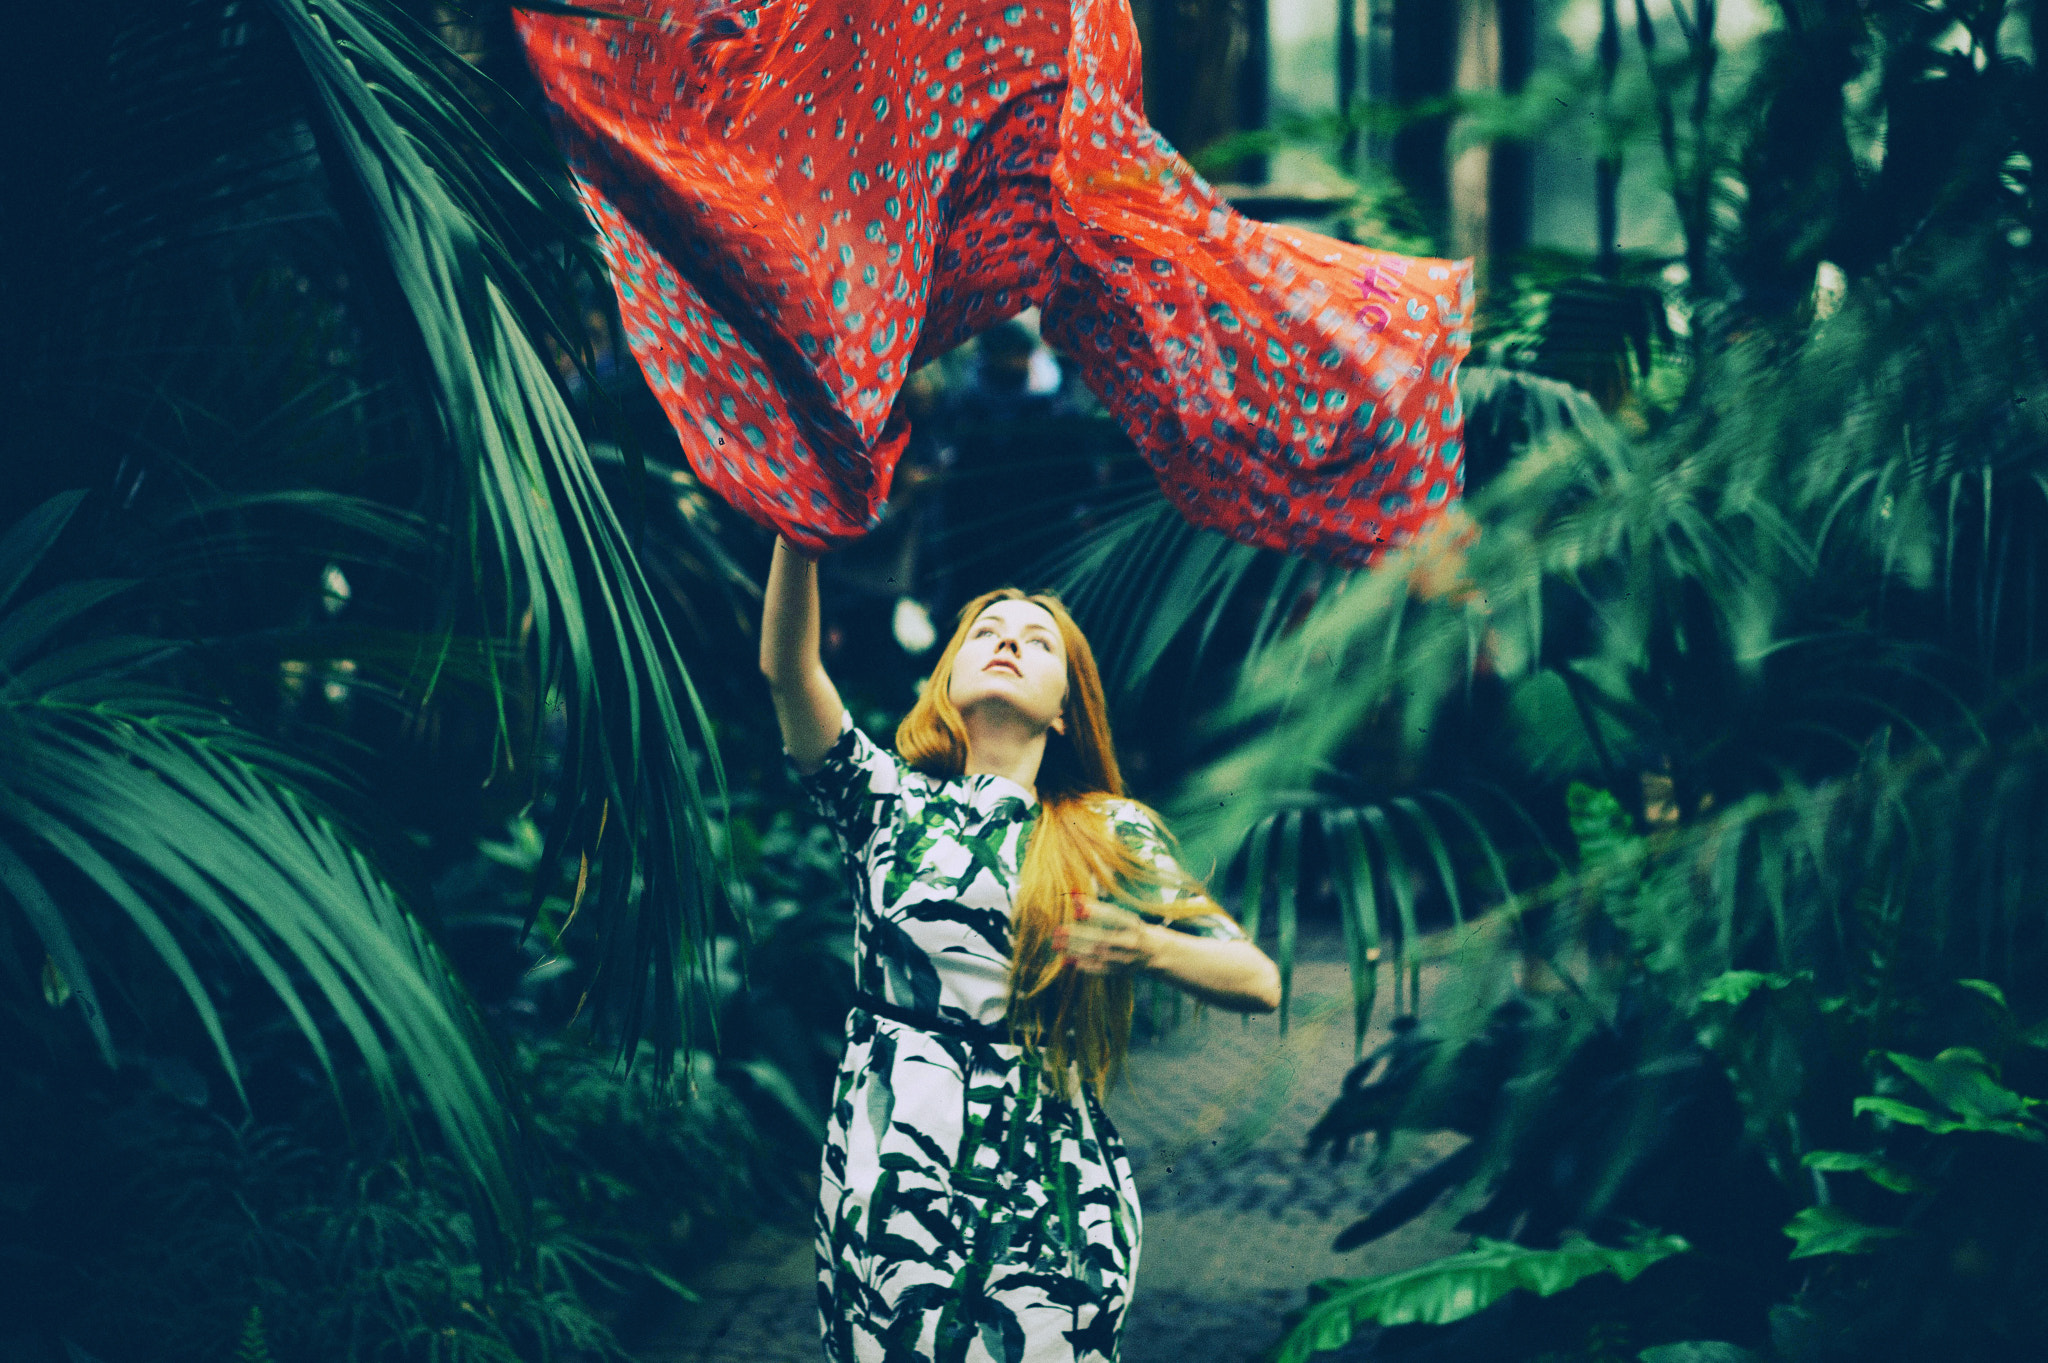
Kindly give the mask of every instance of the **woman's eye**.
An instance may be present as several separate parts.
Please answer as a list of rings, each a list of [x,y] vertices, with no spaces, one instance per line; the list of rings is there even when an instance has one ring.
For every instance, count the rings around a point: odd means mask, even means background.
[[[1043,639],[1035,638],[1029,641],[1034,645],[1048,652],[1052,652],[1049,641]]]

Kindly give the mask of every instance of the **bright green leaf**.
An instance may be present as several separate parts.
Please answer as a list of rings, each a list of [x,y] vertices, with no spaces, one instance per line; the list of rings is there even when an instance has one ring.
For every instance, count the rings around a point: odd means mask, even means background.
[[[1535,1249],[1480,1237],[1472,1249],[1400,1273],[1357,1280],[1331,1280],[1321,1285],[1330,1295],[1315,1305],[1283,1343],[1276,1363],[1303,1363],[1316,1352],[1342,1347],[1365,1322],[1389,1326],[1415,1323],[1446,1324],[1472,1316],[1515,1290],[1547,1297],[1564,1291],[1587,1277],[1611,1271],[1627,1283],[1653,1264],[1691,1248],[1678,1236],[1646,1233],[1626,1247],[1605,1247],[1576,1234],[1556,1249]]]
[[[1858,1254],[1871,1252],[1885,1241],[1899,1237],[1903,1233],[1893,1228],[1872,1226],[1857,1220],[1837,1205],[1804,1208],[1784,1227],[1784,1233],[1796,1242],[1789,1257],[1794,1259],[1829,1254]]]
[[[1701,1004],[1714,1003],[1737,1007],[1759,990],[1782,990],[1796,983],[1811,982],[1811,971],[1789,975],[1743,970],[1725,972],[1711,980],[1701,990],[1697,1000]]]
[[[1869,1113],[1890,1121],[1922,1128],[1934,1134],[1947,1134],[1967,1131],[2006,1135],[2039,1143],[2047,1139],[2039,1129],[2016,1122],[1999,1121],[1975,1117],[1944,1117],[1896,1099],[1866,1095],[1855,1100],[1853,1110],[1856,1115]]]
[[[2006,1121],[2021,1118],[2041,1101],[2025,1097],[1997,1083],[1995,1067],[1975,1049],[1958,1047],[1945,1050],[1931,1061],[1887,1051],[1887,1058],[1912,1080],[1950,1110],[1966,1117]]]
[[[1911,1193],[1925,1190],[1928,1184],[1900,1166],[1876,1156],[1854,1151],[1817,1150],[1808,1153],[1802,1160],[1804,1167],[1821,1172],[1860,1173],[1880,1186],[1897,1193]]]
[[[1981,994],[1992,1001],[2002,1010],[2008,1009],[2007,1000],[2002,990],[1996,984],[1982,979],[1965,978],[1956,981],[1963,987]]]

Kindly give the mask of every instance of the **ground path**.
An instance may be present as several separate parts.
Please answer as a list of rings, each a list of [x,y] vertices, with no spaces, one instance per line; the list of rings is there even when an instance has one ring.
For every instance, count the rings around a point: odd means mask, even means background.
[[[1425,1142],[1375,1177],[1359,1153],[1341,1165],[1303,1158],[1304,1136],[1332,1100],[1353,1055],[1348,980],[1338,943],[1309,940],[1296,966],[1292,1027],[1284,1037],[1273,1018],[1244,1021],[1217,1014],[1173,1028],[1133,1050],[1129,1080],[1107,1103],[1131,1153],[1145,1219],[1137,1294],[1124,1332],[1123,1363],[1255,1363],[1280,1339],[1288,1313],[1302,1307],[1306,1285],[1318,1278],[1392,1272],[1465,1245],[1440,1210],[1362,1250],[1340,1255],[1329,1248],[1334,1236],[1421,1166],[1452,1147]],[[679,1310],[637,1354],[642,1363],[823,1363],[817,1337],[812,1252],[808,1236],[789,1229],[762,1229],[694,1284],[703,1300]],[[1347,1363],[1370,1354],[1363,1341],[1318,1363]],[[1383,997],[1368,1048],[1384,1040],[1387,1005]]]

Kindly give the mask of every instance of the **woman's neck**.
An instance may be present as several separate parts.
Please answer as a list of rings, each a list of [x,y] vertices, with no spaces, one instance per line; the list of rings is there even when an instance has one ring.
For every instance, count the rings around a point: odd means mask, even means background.
[[[967,732],[968,752],[963,775],[1000,775],[1036,794],[1036,780],[1042,763],[1048,730],[1033,725],[1006,707],[980,707],[962,716]]]

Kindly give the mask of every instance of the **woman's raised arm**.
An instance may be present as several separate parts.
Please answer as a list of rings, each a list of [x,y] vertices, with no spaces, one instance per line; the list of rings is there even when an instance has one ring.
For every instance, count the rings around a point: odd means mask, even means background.
[[[822,665],[819,642],[820,613],[816,563],[777,537],[767,584],[761,630],[760,667],[768,682],[786,751],[801,772],[815,772],[839,736],[843,702]]]

